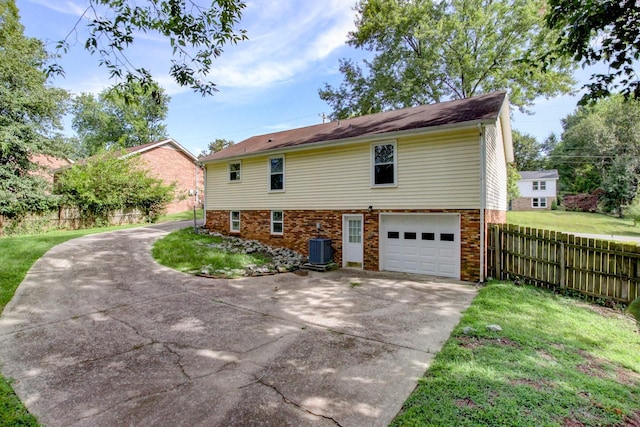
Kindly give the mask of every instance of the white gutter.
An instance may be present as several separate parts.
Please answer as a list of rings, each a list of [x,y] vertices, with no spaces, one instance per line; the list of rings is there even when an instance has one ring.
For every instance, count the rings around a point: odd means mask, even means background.
[[[207,208],[206,204],[207,184],[207,170],[206,165],[203,165],[204,175],[203,174],[204,184],[204,193],[202,197],[203,209],[204,217],[203,222],[203,226],[206,227],[207,218],[206,215],[207,210],[205,209]]]
[[[481,152],[480,155],[481,162],[480,169],[480,269],[479,273],[480,279],[480,283],[484,282],[485,245],[485,218],[486,196],[486,140],[482,124],[478,123],[477,125],[480,137],[480,148]]]

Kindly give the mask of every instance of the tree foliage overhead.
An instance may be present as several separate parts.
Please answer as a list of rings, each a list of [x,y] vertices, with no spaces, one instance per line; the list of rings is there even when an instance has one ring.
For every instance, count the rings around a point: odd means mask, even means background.
[[[234,141],[220,138],[216,138],[215,140],[209,143],[207,149],[202,151],[198,157],[201,157],[215,153],[224,149],[234,144]]]
[[[546,21],[548,27],[558,31],[558,52],[569,56],[585,65],[604,63],[609,70],[605,73],[596,73],[591,76],[591,81],[584,86],[588,91],[581,100],[582,104],[602,98],[619,91],[626,97],[640,98],[640,77],[637,70],[637,62],[640,58],[640,7],[637,0],[602,0],[594,1],[572,0],[549,0]]]
[[[216,85],[207,78],[215,59],[222,55],[224,44],[235,44],[247,38],[245,30],[236,30],[235,27],[240,21],[245,4],[242,0],[212,0],[208,6],[203,6],[198,2],[190,0],[151,0],[143,2],[132,0],[88,0],[89,4],[82,17],[88,21],[89,34],[84,46],[90,53],[100,55],[99,63],[107,68],[111,78],[116,78],[126,82],[137,81],[142,82],[143,86],[152,81],[150,71],[136,63],[135,59],[127,56],[126,51],[140,33],[154,33],[168,40],[173,55],[170,61],[169,73],[179,85],[189,87],[203,95],[210,95],[217,90]],[[60,41],[58,47],[64,51],[69,49],[69,40],[77,38],[77,25],[69,34],[65,40]],[[51,71],[61,71],[54,66]]]
[[[62,172],[56,182],[56,193],[61,195],[63,204],[71,205],[77,207],[86,225],[92,225],[96,222],[107,223],[109,215],[118,210],[137,209],[142,211],[151,221],[163,213],[167,205],[174,198],[175,184],[165,185],[162,180],[153,176],[139,156],[125,156],[124,152],[116,150],[95,156]]]
[[[341,60],[340,67],[344,80],[339,87],[325,86],[319,91],[320,97],[331,105],[334,119],[441,101],[452,98],[457,99],[504,89],[508,90],[512,104],[524,110],[539,96],[552,96],[570,91],[573,81],[571,74],[573,67],[572,62],[566,58],[560,58],[544,70],[542,64],[527,60],[531,56],[537,56],[549,51],[555,39],[555,34],[544,26],[543,0],[359,0],[356,5],[357,17],[357,29],[349,35],[348,43],[352,46],[374,52],[374,58],[361,64],[348,59]]]
[[[165,121],[168,110],[169,97],[163,91],[154,81],[148,89],[144,87],[138,82],[132,82],[125,85],[118,85],[105,90],[99,94],[97,98],[93,95],[84,93],[74,99],[71,110],[74,115],[72,122],[73,129],[77,132],[79,141],[76,153],[81,157],[87,157],[109,149],[131,147],[163,139],[167,136]]]
[[[604,209],[609,212],[614,211],[620,214],[623,206],[630,204],[635,199],[640,172],[640,100],[626,100],[621,96],[615,96],[600,101],[592,105],[579,107],[577,111],[563,119],[563,133],[560,141],[549,156],[549,164],[559,170],[561,188],[564,192],[577,193],[588,193],[600,188],[604,191],[602,202]]]
[[[68,95],[64,90],[53,88],[47,84],[47,76],[43,68],[49,57],[38,39],[24,37],[24,27],[20,24],[18,12],[14,0],[0,0],[0,215],[15,217],[30,212],[45,211],[56,205],[55,199],[48,194],[46,182],[34,173],[38,167],[31,160],[31,156],[37,154],[62,155],[63,147],[60,136],[55,133],[61,128],[61,121]]]

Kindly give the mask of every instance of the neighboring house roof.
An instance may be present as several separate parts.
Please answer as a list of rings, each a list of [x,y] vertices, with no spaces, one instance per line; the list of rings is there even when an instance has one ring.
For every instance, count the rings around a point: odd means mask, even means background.
[[[520,171],[518,172],[522,180],[550,179],[559,179],[559,175],[557,170],[553,169],[553,170],[529,171]]]
[[[185,155],[195,162],[198,161],[197,157],[190,152],[173,139],[169,138],[164,140],[152,142],[133,147],[126,148],[125,151],[129,154],[140,154],[147,151],[166,145],[172,145],[176,149],[183,152]]]
[[[30,156],[31,161],[37,164],[50,170],[52,170],[68,165],[73,164],[73,161],[67,158],[54,157],[54,156],[42,154],[35,154]]]
[[[506,119],[502,130],[510,136],[509,117],[509,110],[506,92],[496,92],[470,98],[462,99],[385,112],[284,131],[251,137],[216,153],[204,157],[199,160],[205,162],[261,153],[273,150],[281,150],[316,143],[344,142],[346,140],[387,134],[458,125],[472,125],[476,123],[493,122],[501,116]],[[510,137],[505,142],[508,160],[513,158]]]

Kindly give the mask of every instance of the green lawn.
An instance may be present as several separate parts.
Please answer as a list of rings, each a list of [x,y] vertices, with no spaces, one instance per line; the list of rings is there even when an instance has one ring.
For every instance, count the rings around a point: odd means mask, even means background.
[[[631,219],[622,219],[611,216],[595,213],[574,212],[566,211],[550,211],[511,211],[507,212],[507,222],[525,227],[554,230],[556,231],[586,233],[626,236],[640,236],[640,226],[636,227]]]
[[[153,257],[161,264],[186,273],[199,273],[204,266],[209,266],[209,270],[236,269],[242,269],[250,264],[259,266],[267,263],[268,259],[260,255],[253,255],[241,253],[229,253],[222,250],[206,246],[209,244],[222,242],[222,238],[213,236],[196,234],[191,226],[184,229],[175,231],[155,242],[152,252]]]
[[[519,287],[505,283],[493,283],[482,289],[404,406],[392,425],[397,426],[582,426],[623,425],[626,419],[640,419],[640,338],[635,323],[630,318],[612,311],[600,313],[574,300],[531,287]],[[489,332],[486,328],[490,323],[502,326],[503,332]],[[477,331],[465,336],[462,328],[471,326]]]

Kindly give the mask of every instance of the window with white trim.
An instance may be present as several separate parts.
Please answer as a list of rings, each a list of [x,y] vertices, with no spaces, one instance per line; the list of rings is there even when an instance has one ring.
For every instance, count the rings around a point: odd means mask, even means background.
[[[271,211],[271,234],[283,234],[284,224],[284,222],[283,211]]]
[[[240,215],[240,211],[231,211],[230,214],[230,231],[235,232],[240,232],[241,221],[240,220],[241,216]]]
[[[397,183],[397,163],[396,142],[387,142],[385,143],[372,145],[372,186],[395,186]]]
[[[541,190],[546,190],[546,181],[533,181],[532,186],[533,191],[539,191],[537,190],[543,191]]]
[[[229,181],[232,182],[237,182],[241,181],[241,161],[233,161],[235,162],[231,162],[228,164],[229,172]]]
[[[269,191],[285,191],[285,161],[284,156],[278,156],[276,157],[269,157]]]
[[[543,198],[532,198],[532,208],[546,208],[547,206],[547,198],[545,197],[541,197]]]

